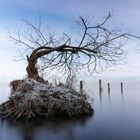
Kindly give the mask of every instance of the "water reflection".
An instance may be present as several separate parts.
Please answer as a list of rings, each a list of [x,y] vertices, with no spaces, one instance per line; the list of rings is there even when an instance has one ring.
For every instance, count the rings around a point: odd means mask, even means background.
[[[124,95],[121,91],[121,99],[123,105],[124,103]]]
[[[57,135],[57,139],[62,139],[75,140],[75,138],[76,128],[82,128],[86,127],[88,120],[90,120],[90,117],[83,117],[79,119],[56,119],[40,121],[32,122],[17,122],[5,120],[1,120],[0,122],[0,126],[4,134],[7,130],[7,136],[0,140],[4,140],[11,139],[10,136],[11,134],[9,130],[15,130],[14,133],[15,133],[14,135],[18,136],[17,139],[20,140],[36,140],[41,139],[39,140],[54,139]],[[16,136],[15,138],[12,140],[16,140]]]
[[[108,93],[108,101],[110,104],[110,90]]]
[[[0,128],[3,128],[4,124],[4,119],[0,118]]]
[[[99,97],[101,105],[102,103],[102,92],[99,92]]]

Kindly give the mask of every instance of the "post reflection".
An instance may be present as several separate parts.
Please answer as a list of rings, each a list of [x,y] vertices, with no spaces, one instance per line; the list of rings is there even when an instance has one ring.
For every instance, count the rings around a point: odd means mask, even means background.
[[[110,104],[110,92],[108,92],[108,101]]]
[[[124,95],[122,91],[121,93],[121,100],[123,104],[124,102]]]
[[[101,105],[102,103],[102,90],[99,90],[99,98]]]

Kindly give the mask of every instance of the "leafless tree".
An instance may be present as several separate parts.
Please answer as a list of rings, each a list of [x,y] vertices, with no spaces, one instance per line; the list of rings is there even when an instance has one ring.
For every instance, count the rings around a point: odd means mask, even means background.
[[[133,37],[139,39],[139,37],[132,35],[128,33],[122,33],[120,30],[112,29],[106,25],[112,15],[109,13],[101,23],[94,25],[88,22],[85,18],[80,16],[78,21],[76,22],[79,28],[76,30],[80,32],[77,36],[76,34],[73,40],[68,34],[64,33],[62,38],[55,38],[53,35],[46,33],[42,26],[41,19],[38,25],[33,24],[27,20],[24,20],[25,24],[30,28],[25,28],[24,35],[19,28],[16,38],[12,35],[9,36],[13,41],[19,45],[24,45],[26,48],[26,57],[28,64],[27,69],[26,67],[27,73],[29,78],[33,78],[40,82],[44,81],[43,77],[40,77],[38,63],[43,62],[42,70],[45,69],[50,68],[58,70],[62,70],[63,72],[67,73],[74,69],[78,69],[80,70],[86,68],[91,73],[98,72],[98,67],[103,68],[117,64],[115,62],[122,60],[125,54],[123,48],[125,44],[129,37]],[[29,54],[27,53],[29,50]]]

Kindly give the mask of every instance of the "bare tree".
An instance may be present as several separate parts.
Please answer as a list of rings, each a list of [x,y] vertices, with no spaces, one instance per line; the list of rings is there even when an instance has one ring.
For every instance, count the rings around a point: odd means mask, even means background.
[[[64,72],[71,72],[71,70],[76,69],[86,68],[91,73],[98,72],[98,66],[99,68],[115,65],[117,61],[123,60],[125,54],[123,48],[125,44],[129,37],[133,37],[139,39],[139,37],[127,33],[123,33],[119,30],[109,29],[111,28],[105,26],[111,16],[110,12],[101,23],[95,25],[91,25],[84,17],[79,17],[79,21],[76,22],[79,28],[80,33],[73,40],[69,35],[64,33],[62,38],[56,38],[52,35],[46,33],[42,26],[41,19],[38,25],[31,24],[28,20],[24,20],[25,24],[30,28],[26,28],[24,34],[21,34],[21,30],[19,29],[16,37],[10,35],[10,37],[13,41],[19,45],[24,45],[26,48],[26,54],[29,50],[29,54],[26,55],[28,65],[26,69],[29,78],[33,78],[42,83],[45,80],[39,74],[38,60],[44,64],[42,70],[48,68],[59,70],[61,69]]]

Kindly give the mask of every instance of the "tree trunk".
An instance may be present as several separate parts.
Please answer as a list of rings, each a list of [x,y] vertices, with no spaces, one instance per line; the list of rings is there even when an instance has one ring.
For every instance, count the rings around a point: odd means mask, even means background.
[[[37,59],[37,54],[34,52],[33,52],[30,57],[31,58],[27,58],[28,60],[28,66],[26,68],[27,73],[29,78],[35,79],[36,81],[41,82],[43,83],[44,81],[45,80],[41,77],[39,75],[37,67],[36,68],[37,61],[38,57]]]

